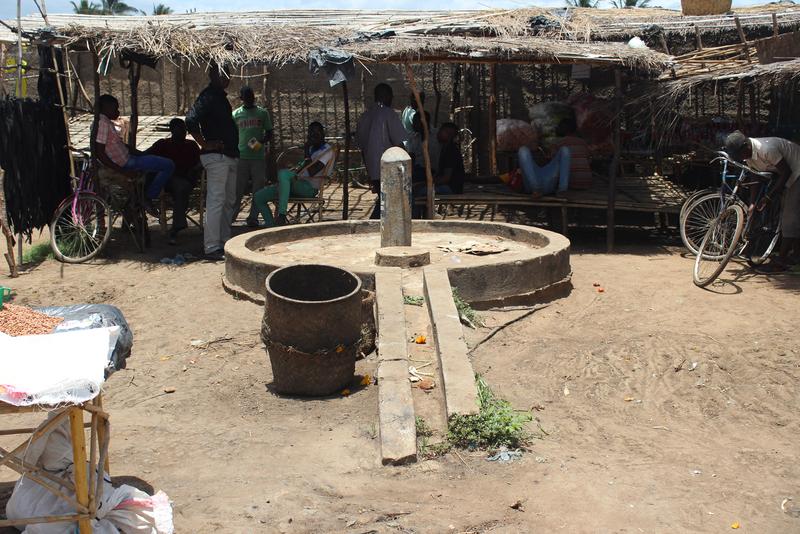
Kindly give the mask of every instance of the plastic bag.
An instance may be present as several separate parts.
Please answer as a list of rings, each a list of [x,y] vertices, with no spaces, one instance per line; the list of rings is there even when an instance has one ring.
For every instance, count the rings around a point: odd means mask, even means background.
[[[505,118],[497,120],[497,149],[501,151],[516,152],[521,146],[526,146],[535,151],[538,146],[538,136],[537,132],[532,125],[522,120]]]
[[[55,332],[60,332],[74,330],[116,326],[120,326],[120,333],[106,371],[106,378],[115,371],[126,368],[126,360],[130,355],[133,343],[133,334],[121,311],[114,306],[103,304],[83,304],[79,305],[36,308],[36,310],[47,315],[64,318],[64,322],[56,327]]]

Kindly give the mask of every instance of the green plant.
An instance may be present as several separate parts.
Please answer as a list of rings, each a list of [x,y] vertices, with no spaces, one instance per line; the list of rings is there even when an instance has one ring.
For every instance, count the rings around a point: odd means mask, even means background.
[[[611,5],[616,8],[642,8],[649,7],[650,0],[611,0]]]
[[[49,243],[39,243],[25,250],[23,255],[22,262],[24,264],[37,264],[41,263],[47,259],[53,257],[52,250]]]
[[[565,0],[566,7],[583,8],[597,8],[598,4],[599,4],[599,0]]]
[[[422,417],[416,416],[415,422],[417,437],[417,444],[419,453],[422,457],[431,458],[446,454],[452,447],[450,443],[446,441],[435,443],[430,443],[430,439],[433,435],[433,431],[427,423]]]
[[[161,15],[168,15],[173,13],[173,9],[163,4],[158,4],[153,7],[152,15],[156,16]]]
[[[98,15],[103,13],[102,6],[94,2],[90,2],[89,0],[80,0],[80,2],[76,4],[74,0],[71,3],[73,7],[74,13],[79,14],[94,15]]]
[[[534,418],[530,412],[514,410],[510,403],[496,396],[485,381],[480,375],[476,375],[476,383],[478,391],[479,411],[478,415],[455,415],[450,418],[448,426],[448,441],[456,447],[488,449],[504,446],[511,448],[516,448],[527,444],[532,437],[525,426]]]
[[[468,303],[461,298],[456,288],[452,290],[453,299],[459,315],[461,322],[473,329],[479,326],[484,326],[484,320]]]
[[[417,306],[421,306],[424,302],[424,298],[420,296],[404,296],[404,304],[409,305]]]

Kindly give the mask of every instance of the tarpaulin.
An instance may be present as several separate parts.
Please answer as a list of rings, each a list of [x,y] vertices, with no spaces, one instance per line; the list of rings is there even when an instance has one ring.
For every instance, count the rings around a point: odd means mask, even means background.
[[[313,74],[318,74],[321,70],[326,74],[329,79],[331,87],[354,77],[355,73],[354,59],[351,54],[335,49],[322,48],[310,52],[308,57],[309,69]]]

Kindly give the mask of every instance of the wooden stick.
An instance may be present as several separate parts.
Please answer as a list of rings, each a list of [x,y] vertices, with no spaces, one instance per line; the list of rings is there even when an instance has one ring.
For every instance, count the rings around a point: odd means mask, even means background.
[[[63,418],[67,415],[67,409],[63,410],[55,416],[43,422],[25,443],[21,444],[2,458],[0,458],[0,468],[7,463],[16,455],[24,449],[31,443],[39,438],[60,423]]]
[[[694,26],[695,34],[696,35],[697,49],[701,51],[703,50],[703,45],[700,31],[698,26],[695,22]]]
[[[777,18],[777,14],[773,12],[771,16],[772,20],[773,36],[778,36],[779,34],[779,27]]]
[[[61,80],[57,74],[55,79],[59,98],[59,102],[62,109],[62,115],[66,134],[67,146],[72,146],[70,135],[69,121],[66,106]],[[70,166],[70,176],[76,176],[75,163],[72,150],[67,150]],[[51,45],[51,54],[54,66],[58,74],[58,67],[57,58],[54,45]],[[64,57],[67,58],[67,54],[66,50],[63,50]]]
[[[74,486],[72,482],[66,478],[62,478],[39,467],[29,464],[19,457],[14,456],[9,460],[7,467],[23,475],[25,475],[30,472],[42,477],[56,484],[59,488],[62,487],[74,492]],[[9,453],[2,448],[0,448],[0,454],[5,455]]]
[[[344,135],[344,164],[343,187],[342,214],[342,219],[347,221],[349,214],[349,187],[350,149],[351,130],[350,111],[350,104],[347,80],[342,83],[344,107],[344,126],[345,130]]]
[[[750,55],[750,51],[747,40],[744,33],[739,17],[735,17],[735,21],[736,27],[743,45],[744,45],[744,49],[748,64],[752,61]]]
[[[6,223],[6,219],[7,219],[3,185],[4,179],[4,171],[0,170],[0,229],[5,237],[6,239],[7,251],[4,256],[9,267],[10,278],[15,278],[19,276],[17,265],[14,254],[14,246],[15,244],[13,234]]]
[[[439,117],[442,95],[440,88],[439,79],[438,64],[434,64],[433,67],[432,84],[435,96],[435,105],[433,117],[433,125],[434,127],[438,126],[439,122]]]
[[[423,156],[425,165],[427,189],[426,208],[426,217],[431,220],[434,216],[434,198],[435,194],[429,150],[429,137],[430,131],[423,104],[417,87],[412,68],[410,64],[406,64],[406,73],[410,87],[414,96],[418,112],[421,120],[423,132]]]
[[[37,468],[13,456],[6,466],[22,475],[23,477],[28,478],[55,496],[74,506],[79,513],[88,513],[88,508],[82,505],[72,497],[59,489],[50,485],[47,478],[42,475]],[[67,487],[60,481],[54,482],[60,486]],[[1,447],[0,454],[3,454],[7,459],[6,453]]]
[[[93,157],[96,158],[96,152],[95,141],[100,112],[99,107],[99,100],[101,93],[99,69],[100,59],[96,44],[94,41],[90,41],[89,45],[92,56],[93,66],[94,98],[93,105],[94,113],[94,117],[90,134],[90,151]]]
[[[130,104],[131,108],[130,119],[130,124],[129,141],[130,146],[135,148],[137,144],[138,122],[139,116],[138,86],[141,74],[141,64],[131,61],[128,71],[128,76],[130,84]]]
[[[89,502],[86,467],[86,451],[85,438],[83,424],[83,410],[79,407],[70,407],[68,410],[69,414],[71,437],[73,453],[73,464],[75,481],[76,497],[79,504],[84,508],[88,507]],[[83,519],[78,522],[80,534],[91,534],[92,529],[91,524],[89,519]]]
[[[498,175],[497,150],[497,136],[496,132],[497,116],[497,77],[496,75],[497,65],[492,63],[489,67],[490,80],[489,78],[489,126],[488,130],[489,142],[489,169],[492,176]]]
[[[89,500],[88,505],[89,513],[95,516],[97,509],[97,503],[95,499],[96,495],[94,491],[92,491],[95,486],[95,480],[97,475],[99,464],[97,461],[98,421],[102,418],[97,414],[92,412],[90,424],[90,436],[89,469],[88,494]]]
[[[91,517],[87,514],[66,514],[68,515],[54,516],[43,516],[35,518],[8,520],[0,520],[0,527],[9,527],[36,524],[56,523],[65,522],[72,522],[79,521],[84,518],[88,519]]]
[[[107,413],[103,420],[105,423],[101,423],[98,428],[98,441],[102,444],[105,440],[109,440],[110,419]],[[94,400],[94,405],[98,410],[103,411],[103,403],[102,392]],[[98,465],[102,464],[106,473],[110,473],[110,469],[109,460],[107,455],[103,461],[103,457],[101,454],[101,459],[98,464]],[[201,200],[200,205],[200,219],[202,222],[203,204]],[[205,198],[202,194],[204,191],[201,189],[201,198]],[[203,180],[205,175],[203,173]]]
[[[5,81],[5,62],[6,64],[5,56],[6,48],[4,43],[0,43],[0,97],[6,96]]]
[[[671,55],[670,51],[665,35],[663,31],[662,30],[659,34],[661,44],[664,50],[667,55]]]
[[[616,182],[621,152],[621,134],[622,90],[621,73],[619,69],[615,69],[614,75],[615,83],[615,90],[614,99],[615,107],[614,130],[614,151],[609,172],[609,185],[607,215],[607,248],[608,252],[612,252],[614,248],[615,235],[615,213],[616,191]]]

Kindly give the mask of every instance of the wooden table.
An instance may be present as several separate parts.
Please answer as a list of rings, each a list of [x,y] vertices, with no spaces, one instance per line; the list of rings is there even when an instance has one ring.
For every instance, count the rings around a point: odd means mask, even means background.
[[[77,511],[73,514],[0,521],[0,527],[73,521],[78,523],[80,534],[88,534],[92,532],[91,520],[96,518],[97,507],[102,497],[103,485],[103,475],[97,476],[97,467],[102,465],[108,474],[109,416],[102,408],[102,395],[82,404],[55,407],[39,405],[20,407],[0,402],[0,416],[25,413],[54,412],[53,416],[45,420],[37,428],[20,428],[0,429],[0,436],[13,435],[25,435],[26,439],[10,452],[0,447],[0,467],[6,466],[39,485],[57,497],[69,503]],[[50,472],[25,462],[15,455],[22,452],[34,441],[44,438],[65,419],[69,419],[74,468],[73,480]],[[90,428],[87,459],[87,444],[84,428]],[[85,423],[83,417],[89,413],[90,422]]]

